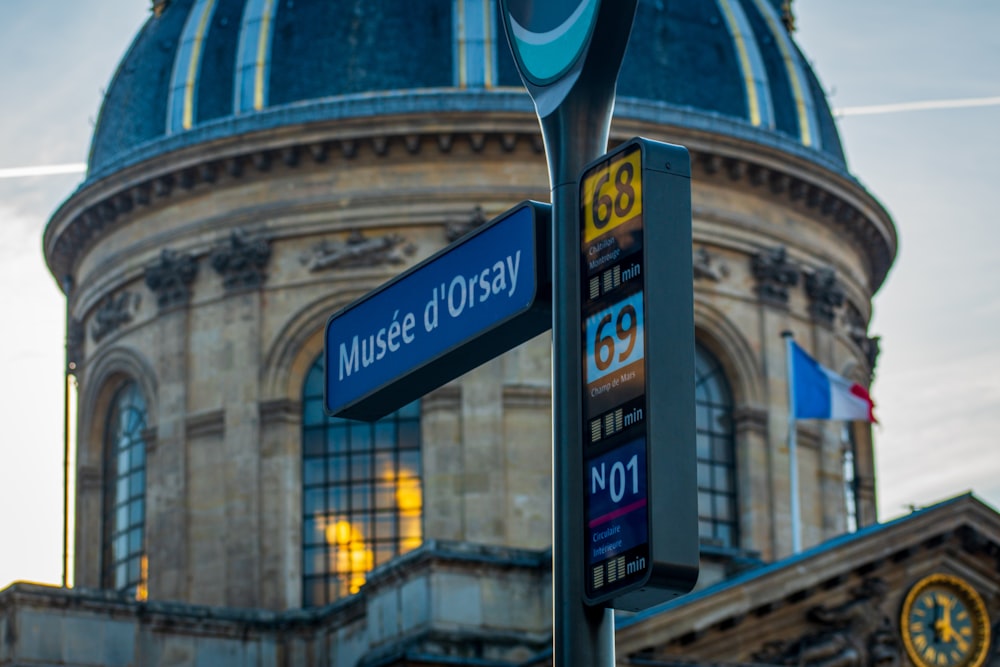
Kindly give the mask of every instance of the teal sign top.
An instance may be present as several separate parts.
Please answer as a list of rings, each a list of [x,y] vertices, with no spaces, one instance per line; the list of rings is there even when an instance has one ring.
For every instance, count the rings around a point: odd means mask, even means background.
[[[550,0],[546,2],[535,0],[508,0],[505,14],[513,51],[522,71],[534,84],[542,86],[552,83],[568,72],[586,49],[596,21],[600,0]]]

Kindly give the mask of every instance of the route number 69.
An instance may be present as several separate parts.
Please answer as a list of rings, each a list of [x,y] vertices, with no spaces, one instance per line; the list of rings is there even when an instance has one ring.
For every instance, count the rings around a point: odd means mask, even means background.
[[[587,318],[585,330],[585,340],[587,360],[586,382],[590,384],[644,358],[643,310],[643,292],[638,292]]]

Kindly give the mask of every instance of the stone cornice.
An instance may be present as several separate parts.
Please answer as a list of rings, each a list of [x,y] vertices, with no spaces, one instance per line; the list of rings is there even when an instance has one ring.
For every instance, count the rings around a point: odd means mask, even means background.
[[[320,121],[312,125],[279,126],[244,135],[231,135],[179,147],[171,152],[158,153],[97,180],[88,181],[59,208],[45,229],[44,248],[50,271],[56,276],[71,275],[83,253],[103,235],[142,210],[151,209],[239,181],[268,177],[269,172],[304,168],[337,160],[404,158],[437,153],[510,154],[525,147],[540,157],[544,149],[535,117],[514,109],[489,113],[447,112],[435,115],[404,115]],[[896,254],[896,235],[891,219],[879,203],[852,177],[831,163],[827,156],[784,141],[771,141],[774,145],[760,145],[760,132],[746,138],[679,126],[670,140],[687,145],[692,154],[692,178],[697,182],[750,188],[824,222],[854,240],[867,261],[871,291],[876,290],[884,279]],[[656,138],[675,129],[657,124],[626,119],[615,124],[612,144],[639,133]]]

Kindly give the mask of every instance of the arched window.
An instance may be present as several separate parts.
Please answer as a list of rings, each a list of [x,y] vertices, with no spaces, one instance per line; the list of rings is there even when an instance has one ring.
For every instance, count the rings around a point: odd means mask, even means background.
[[[359,590],[371,569],[422,544],[422,500],[419,402],[415,402],[374,423],[326,417],[323,408],[323,360],[321,355],[306,376],[303,394],[303,606],[322,605]]]
[[[732,395],[722,368],[717,360],[701,346],[696,345],[696,407],[699,534],[703,542],[723,547],[738,547],[737,496],[735,482],[736,469]]]
[[[132,595],[139,599],[146,599],[146,558],[144,537],[146,476],[146,445],[142,435],[147,427],[147,410],[145,400],[135,381],[129,381],[118,390],[112,400],[105,427],[104,500],[102,554],[102,586]]]

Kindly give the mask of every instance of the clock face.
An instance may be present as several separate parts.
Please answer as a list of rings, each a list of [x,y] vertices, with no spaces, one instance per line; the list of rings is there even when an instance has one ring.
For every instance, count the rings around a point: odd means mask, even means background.
[[[981,667],[985,662],[990,642],[990,629],[988,616],[983,601],[973,588],[957,577],[941,574],[935,574],[924,578],[914,585],[905,599],[901,615],[901,627],[905,648],[916,667]]]

